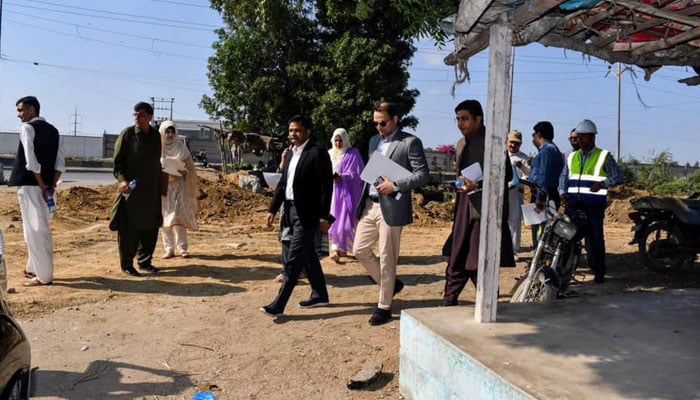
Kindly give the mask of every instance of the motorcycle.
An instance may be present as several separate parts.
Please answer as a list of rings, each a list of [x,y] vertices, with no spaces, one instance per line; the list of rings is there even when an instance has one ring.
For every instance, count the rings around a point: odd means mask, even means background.
[[[660,197],[648,196],[630,199],[634,211],[629,214],[629,218],[635,223],[632,229],[634,236],[629,244],[638,246],[639,257],[641,264],[650,269],[659,272],[667,272],[676,271],[693,266],[697,253],[700,253],[700,193],[697,192],[685,199],[670,197]]]
[[[545,211],[547,219],[526,276],[517,283],[510,301],[511,303],[528,302],[545,302],[553,300],[562,295],[574,279],[574,274],[582,259],[580,239],[575,236],[578,230],[577,225],[585,224],[585,213],[574,213],[571,217],[561,212],[545,207]],[[532,188],[536,186],[527,181],[520,181]]]

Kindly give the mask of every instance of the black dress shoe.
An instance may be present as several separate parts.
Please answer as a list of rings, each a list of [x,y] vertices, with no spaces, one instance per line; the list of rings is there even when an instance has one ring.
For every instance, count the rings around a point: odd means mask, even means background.
[[[396,278],[393,294],[394,296],[400,292],[401,292],[405,285],[404,284],[401,280],[397,279]]]
[[[603,283],[605,282],[605,278],[604,275],[595,275],[593,282],[598,284]]]
[[[443,299],[440,305],[440,307],[445,307],[456,306],[458,305],[458,301],[456,300],[449,300]]]
[[[392,315],[391,310],[384,310],[377,307],[369,320],[370,325],[374,326],[381,325],[388,322],[392,321]]]
[[[128,267],[126,268],[122,268],[122,272],[127,275],[136,277],[141,275],[137,270],[132,267]]]
[[[281,310],[275,309],[269,306],[264,306],[260,308],[261,313],[262,312],[269,317],[275,318],[283,315],[283,311]]]
[[[303,301],[299,303],[299,307],[303,309],[307,309],[310,308],[327,306],[330,304],[329,303],[328,299],[316,298],[310,298],[309,300]]]
[[[148,274],[154,274],[158,272],[158,269],[154,267],[151,265],[147,265],[143,266],[139,266],[139,269],[144,272]]]

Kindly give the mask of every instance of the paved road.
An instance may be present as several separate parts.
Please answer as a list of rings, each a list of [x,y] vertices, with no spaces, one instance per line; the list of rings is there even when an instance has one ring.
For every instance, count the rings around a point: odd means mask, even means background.
[[[99,170],[93,169],[87,169],[69,168],[62,176],[62,187],[66,187],[78,185],[110,185],[116,182],[110,169]],[[4,172],[5,179],[8,179],[10,175],[10,170],[5,167]]]

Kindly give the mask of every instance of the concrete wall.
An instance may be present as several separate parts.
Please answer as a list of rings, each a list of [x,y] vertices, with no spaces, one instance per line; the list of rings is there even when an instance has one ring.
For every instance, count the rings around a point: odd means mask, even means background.
[[[411,310],[404,310],[401,315],[400,324],[400,347],[399,390],[406,400],[537,400],[515,386],[485,366],[479,361],[460,349],[444,337],[429,328],[411,314]]]
[[[103,138],[100,136],[69,136],[61,135],[60,138],[63,144],[64,154],[67,157],[90,158],[103,158]],[[0,132],[0,154],[15,154],[19,143],[19,132]]]

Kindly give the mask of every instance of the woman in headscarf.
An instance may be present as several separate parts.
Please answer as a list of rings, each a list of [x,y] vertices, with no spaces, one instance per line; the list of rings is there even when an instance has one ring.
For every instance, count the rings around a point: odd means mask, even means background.
[[[352,249],[356,224],[355,211],[362,194],[363,183],[359,176],[365,165],[357,148],[352,147],[346,130],[338,127],[331,136],[331,143],[332,147],[329,151],[334,173],[334,184],[331,208],[331,214],[337,219],[331,226],[328,234],[331,242],[331,257],[337,264],[341,256],[345,256],[348,250]]]
[[[189,150],[183,141],[179,138],[176,127],[172,121],[163,121],[159,129],[161,135],[162,147],[161,163],[164,171],[168,174],[168,185],[167,194],[162,201],[162,209],[163,219],[162,234],[164,249],[163,259],[172,258],[175,254],[175,247],[180,252],[180,256],[184,258],[189,257],[188,246],[187,229],[197,230],[196,214],[197,210],[197,197],[198,193],[196,169]]]

